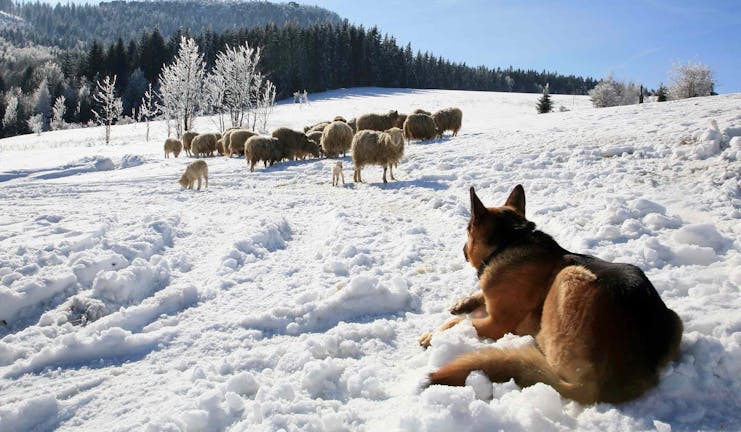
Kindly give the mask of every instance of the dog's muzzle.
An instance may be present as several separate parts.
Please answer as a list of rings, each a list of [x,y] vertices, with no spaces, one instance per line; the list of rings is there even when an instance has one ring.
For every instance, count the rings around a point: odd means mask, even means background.
[[[463,248],[463,252],[465,260],[468,262],[469,260],[467,252],[467,244],[464,244]]]

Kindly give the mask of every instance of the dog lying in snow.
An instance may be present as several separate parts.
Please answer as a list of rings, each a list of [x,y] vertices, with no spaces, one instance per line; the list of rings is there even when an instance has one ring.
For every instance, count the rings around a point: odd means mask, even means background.
[[[343,184],[345,184],[344,179],[343,168],[342,163],[341,161],[337,161],[332,167],[332,182],[333,186],[339,185],[339,181],[341,177],[342,183]]]
[[[525,195],[522,186],[516,185],[503,207],[485,208],[472,187],[470,191],[471,207],[467,241],[463,249],[465,258],[478,272],[481,291],[453,306],[452,313],[467,313],[485,307],[488,316],[471,320],[479,336],[497,340],[507,333],[533,336],[537,344],[508,349],[487,349],[461,355],[430,375],[430,384],[463,386],[470,371],[482,370],[493,382],[506,382],[512,378],[522,387],[541,382],[550,385],[562,395],[582,403],[621,402],[638,397],[658,383],[661,368],[678,356],[683,326],[677,314],[666,306],[645,274],[634,265],[607,262],[591,256],[572,253],[560,247],[552,237],[535,229],[535,224],[525,219]],[[437,331],[446,330],[464,319],[457,316],[444,324]],[[420,344],[425,347],[430,345],[432,333],[420,337]]]
[[[189,164],[179,180],[179,184],[184,188],[193,189],[194,184],[197,180],[197,190],[201,190],[201,178],[205,179],[205,188],[208,188],[208,167],[205,161],[199,160]]]

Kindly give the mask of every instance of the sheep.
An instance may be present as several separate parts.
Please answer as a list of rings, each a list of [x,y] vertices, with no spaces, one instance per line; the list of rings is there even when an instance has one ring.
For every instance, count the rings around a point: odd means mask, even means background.
[[[341,151],[343,155],[351,148],[353,136],[354,135],[351,127],[345,123],[340,121],[335,121],[326,127],[321,137],[321,144],[324,154],[328,157],[337,157]]]
[[[394,126],[399,116],[398,111],[390,111],[386,114],[366,114],[357,118],[357,131],[366,130],[386,131]]]
[[[395,127],[402,129],[405,122],[408,116],[405,114],[399,114],[397,119],[394,124],[394,128]]]
[[[292,157],[297,160],[300,159],[305,160],[308,155],[318,158],[321,154],[321,150],[319,146],[315,141],[311,140],[307,140],[306,142],[301,143],[299,147],[298,147],[293,150]]]
[[[417,109],[412,113],[415,114],[423,114],[425,115],[432,116],[432,113],[428,111],[421,109]]]
[[[245,144],[248,139],[253,136],[258,135],[254,132],[250,131],[246,129],[237,129],[229,132],[229,146],[225,149],[227,157],[231,158],[232,154],[236,154],[240,156],[244,154],[245,150]]]
[[[339,116],[339,115],[334,117],[333,122],[336,121],[340,121],[346,123],[347,123],[347,121],[343,116]]]
[[[312,131],[306,133],[307,136],[310,141],[314,141],[315,143],[320,144],[321,142],[321,138],[323,134],[323,132],[319,131]]]
[[[341,178],[343,186],[345,184],[343,170],[342,162],[341,161],[337,161],[332,167],[332,178],[333,186],[335,186],[339,185],[339,181]]]
[[[432,116],[437,127],[438,136],[441,136],[447,130],[452,130],[452,136],[456,136],[461,127],[462,121],[462,111],[454,107],[438,110]]]
[[[202,160],[198,160],[189,164],[179,180],[179,184],[184,188],[193,190],[193,186],[196,181],[198,182],[197,190],[201,190],[201,178],[205,178],[205,188],[208,188],[208,167],[206,162]]]
[[[323,121],[317,123],[313,125],[307,126],[304,127],[304,132],[307,133],[313,131],[323,131],[326,126],[331,122],[327,121]]]
[[[438,134],[438,131],[435,122],[432,117],[424,114],[413,114],[408,117],[403,126],[404,137],[410,141],[413,139],[426,140],[435,138]]]
[[[221,138],[219,138],[216,143],[216,150],[218,154],[223,156],[225,153],[224,142],[223,137]]]
[[[356,118],[352,118],[347,122],[350,127],[352,128],[354,134],[355,133],[357,132],[357,120]]]
[[[282,155],[282,151],[277,138],[267,136],[255,135],[247,140],[245,144],[245,158],[247,163],[250,167],[250,172],[253,172],[255,164],[259,161],[263,161],[265,167],[274,165],[273,163],[280,160]]]
[[[182,144],[180,140],[173,138],[167,138],[164,144],[164,148],[165,158],[169,158],[170,153],[174,154],[174,157],[177,158],[182,150]]]
[[[191,146],[191,153],[197,157],[208,156],[213,156],[214,152],[216,151],[218,138],[216,134],[212,133],[207,133],[203,134],[199,134],[192,139]]]
[[[404,146],[404,137],[401,129],[397,128],[392,128],[384,132],[372,131],[365,130],[359,131],[354,137],[352,143],[352,156],[354,167],[354,182],[362,182],[361,175],[362,168],[366,165],[378,165],[383,166],[383,182],[387,184],[386,174],[387,168],[390,172],[391,179],[395,180],[393,173],[393,166],[398,164],[403,156]]]
[[[318,146],[315,148],[311,146],[309,139],[304,133],[283,127],[277,129],[272,132],[272,136],[278,139],[282,153],[281,159],[288,159],[293,160],[301,155],[305,155],[307,152],[318,155]]]
[[[191,151],[191,144],[194,137],[198,135],[198,133],[193,131],[187,131],[182,134],[182,143],[184,150],[185,148],[186,155],[191,156],[194,154]]]

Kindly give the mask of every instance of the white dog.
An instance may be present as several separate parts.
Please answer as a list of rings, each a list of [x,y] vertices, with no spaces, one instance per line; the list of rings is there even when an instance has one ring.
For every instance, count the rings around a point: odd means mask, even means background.
[[[338,160],[334,166],[332,166],[332,178],[333,186],[339,185],[339,181],[341,178],[343,186],[345,184],[344,179],[344,175],[342,169],[343,169],[342,162]]]

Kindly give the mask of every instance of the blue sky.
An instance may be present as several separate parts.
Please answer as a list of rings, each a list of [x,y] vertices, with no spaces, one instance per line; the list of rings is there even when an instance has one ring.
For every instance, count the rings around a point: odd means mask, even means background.
[[[704,62],[715,72],[718,93],[741,92],[741,0],[686,1],[680,0],[557,1],[441,0],[414,1],[394,0],[297,0],[297,2],[325,7],[354,23],[368,26],[377,25],[381,31],[395,36],[400,43],[411,42],[414,49],[429,50],[452,60],[465,62],[470,65],[510,66],[602,77],[612,72],[616,78],[634,81],[655,89],[661,82],[668,83],[668,74],[672,64],[678,61]]]

